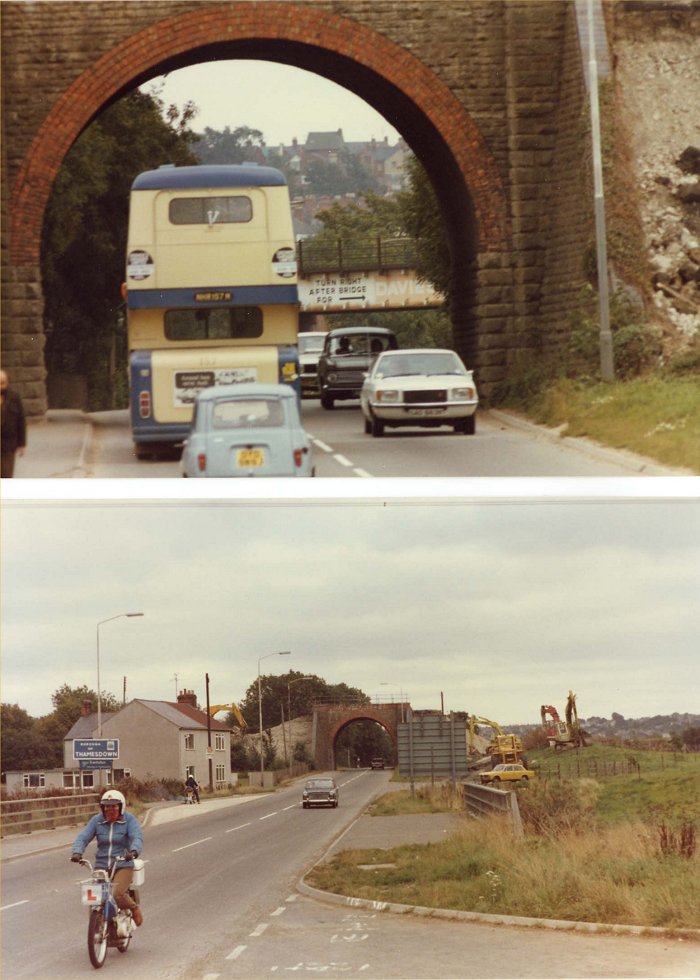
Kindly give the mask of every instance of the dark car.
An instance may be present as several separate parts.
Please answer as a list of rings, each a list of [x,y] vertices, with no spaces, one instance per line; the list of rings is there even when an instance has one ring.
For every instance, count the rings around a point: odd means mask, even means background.
[[[333,409],[335,400],[358,398],[367,372],[376,356],[386,350],[398,349],[398,341],[393,331],[382,327],[367,326],[345,327],[336,328],[328,332],[322,353],[318,363],[318,376],[322,406],[327,409]]]
[[[303,808],[309,808],[313,806],[326,806],[337,807],[339,800],[339,794],[337,785],[334,779],[330,777],[314,777],[306,780],[303,790],[302,797],[302,804]]]
[[[370,768],[373,769],[384,769],[385,764],[383,757],[375,757],[371,759]]]

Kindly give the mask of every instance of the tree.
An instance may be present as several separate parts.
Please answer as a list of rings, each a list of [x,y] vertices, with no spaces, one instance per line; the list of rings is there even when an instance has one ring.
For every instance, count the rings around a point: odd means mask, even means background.
[[[42,747],[35,720],[23,709],[16,704],[2,704],[2,727],[0,733],[0,755],[2,759],[3,775],[4,780],[5,772],[26,769],[30,770],[43,765],[42,756]]]
[[[89,407],[95,409],[125,406],[127,397],[125,324],[116,316],[122,304],[121,285],[124,279],[129,193],[133,179],[140,172],[166,163],[185,164],[198,162],[190,147],[194,135],[187,127],[197,109],[189,102],[180,113],[174,106],[166,108],[159,99],[136,90],[107,109],[83,132],[68,153],[57,176],[47,208],[42,235],[42,276],[45,303],[46,361],[49,373],[75,373],[88,375]],[[115,387],[109,366],[117,348],[122,348],[124,364]]]
[[[408,190],[401,192],[396,198],[404,230],[416,243],[418,254],[418,272],[426,280],[431,283],[435,290],[443,294],[448,308],[451,302],[452,280],[452,265],[448,239],[437,197],[425,171],[416,158],[409,158],[408,167],[410,185]]]
[[[263,133],[259,130],[246,126],[236,127],[233,131],[227,126],[222,132],[206,127],[203,133],[194,137],[192,148],[202,164],[240,164],[251,161],[251,148],[264,146]]]

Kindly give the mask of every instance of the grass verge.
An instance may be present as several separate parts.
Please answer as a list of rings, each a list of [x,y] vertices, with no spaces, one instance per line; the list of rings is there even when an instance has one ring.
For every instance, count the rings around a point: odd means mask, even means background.
[[[641,804],[639,798],[628,795],[628,811],[612,818],[610,801],[615,778],[604,784],[585,778],[568,780],[542,780],[518,791],[526,833],[523,839],[514,839],[507,823],[496,817],[478,822],[466,817],[458,832],[438,843],[342,852],[307,875],[308,883],[319,889],[365,899],[416,906],[519,916],[687,930],[692,938],[700,940],[692,931],[700,929],[700,855],[697,848],[694,817],[698,815],[697,795],[691,817],[678,815],[683,806],[664,808],[650,802],[645,818],[628,816]],[[429,812],[431,807],[442,810],[454,809],[454,800],[441,788],[433,795],[428,787],[413,800],[408,792],[388,794],[370,808],[374,814]],[[667,792],[672,795],[679,772],[654,773],[659,783],[668,778]],[[619,792],[629,791],[628,776],[619,777]]]
[[[629,381],[610,383],[563,379],[543,389],[527,406],[512,399],[506,399],[501,406],[520,411],[539,424],[555,427],[563,426],[562,435],[587,437],[612,448],[627,450],[653,459],[664,465],[686,469],[700,474],[700,385],[697,374],[687,377],[642,376]]]

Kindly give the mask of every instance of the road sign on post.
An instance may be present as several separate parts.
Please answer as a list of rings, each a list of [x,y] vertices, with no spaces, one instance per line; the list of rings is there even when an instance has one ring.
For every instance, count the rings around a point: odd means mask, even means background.
[[[79,761],[88,760],[95,763],[105,763],[104,768],[111,768],[111,761],[119,758],[119,739],[73,739],[73,758]],[[101,768],[98,764],[93,768]]]

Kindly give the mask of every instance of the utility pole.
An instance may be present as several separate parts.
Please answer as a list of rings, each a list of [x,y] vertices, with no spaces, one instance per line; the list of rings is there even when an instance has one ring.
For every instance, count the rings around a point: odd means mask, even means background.
[[[213,764],[212,755],[211,732],[210,698],[209,691],[209,676],[207,672],[205,675],[206,685],[206,698],[208,746],[207,751],[208,760],[209,792],[213,793]]]

